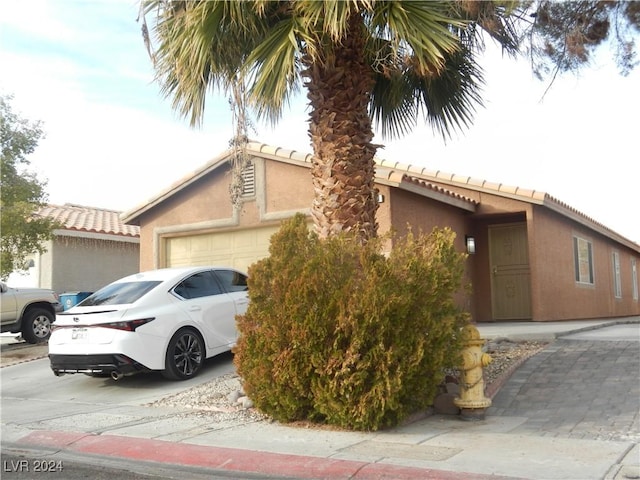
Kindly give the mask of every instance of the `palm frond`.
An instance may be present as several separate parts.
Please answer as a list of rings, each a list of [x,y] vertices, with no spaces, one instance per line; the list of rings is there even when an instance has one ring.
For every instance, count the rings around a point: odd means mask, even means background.
[[[295,17],[288,17],[281,20],[268,31],[261,43],[255,46],[247,58],[245,64],[250,80],[251,87],[249,92],[252,103],[256,106],[258,117],[265,117],[274,122],[279,119],[283,107],[288,101],[289,97],[295,93],[300,83],[299,74],[300,69],[297,61],[301,54],[299,47],[299,26]]]
[[[452,24],[458,28],[463,28],[466,22],[457,20],[448,15],[450,3],[437,1],[416,1],[408,2],[385,1],[377,3],[370,21],[371,34],[373,39],[382,39],[387,40],[392,53],[400,58],[410,54],[418,61],[414,67],[423,71],[431,71],[435,68],[440,68],[444,64],[445,54],[455,52],[459,47],[458,38],[451,31]]]
[[[447,56],[441,69],[437,74],[424,76],[411,69],[390,74],[377,73],[375,87],[371,98],[370,109],[373,120],[380,129],[384,138],[399,138],[412,130],[417,125],[421,112],[431,127],[445,138],[451,137],[452,133],[470,125],[477,107],[483,105],[480,92],[483,81],[482,71],[475,61],[471,50],[464,48]]]

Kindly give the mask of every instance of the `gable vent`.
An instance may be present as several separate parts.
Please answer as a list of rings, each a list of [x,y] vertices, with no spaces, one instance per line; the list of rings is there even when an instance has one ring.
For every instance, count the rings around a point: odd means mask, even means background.
[[[253,162],[249,162],[243,170],[241,175],[243,184],[242,191],[242,197],[250,197],[254,196],[256,191],[255,182],[255,166]]]

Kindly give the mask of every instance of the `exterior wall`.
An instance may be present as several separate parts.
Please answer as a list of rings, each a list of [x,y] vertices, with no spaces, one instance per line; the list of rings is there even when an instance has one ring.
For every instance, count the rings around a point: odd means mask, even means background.
[[[164,248],[164,243],[167,238],[179,236],[253,228],[257,226],[279,225],[283,218],[288,218],[300,211],[308,211],[313,195],[311,180],[308,168],[255,158],[256,194],[253,198],[243,199],[241,207],[237,210],[232,207],[229,196],[230,172],[228,168],[220,168],[199,180],[186,189],[177,193],[142,215],[140,222],[140,271],[163,267],[166,263]]]
[[[265,191],[263,212],[269,214],[284,212],[292,215],[292,210],[298,211],[302,209],[308,209],[312,206],[313,194],[312,177],[308,168],[295,166],[274,161],[264,161],[264,181],[259,183],[259,191]],[[262,180],[260,174],[257,179]]]
[[[407,232],[407,225],[412,226],[414,233],[419,229],[428,234],[434,228],[450,227],[457,235],[455,244],[462,252],[464,249],[464,236],[468,223],[466,219],[469,214],[462,210],[416,194],[398,189],[394,189],[390,195],[391,201],[391,222],[398,233],[402,235]]]
[[[159,248],[156,230],[164,231],[167,236],[176,235],[179,231],[194,230],[198,224],[202,230],[206,231],[207,224],[212,219],[233,219],[233,209],[229,200],[229,184],[228,169],[221,169],[194,183],[190,187],[179,192],[160,203],[149,211],[144,213],[140,220],[140,271],[149,270],[159,267]],[[207,229],[211,231],[216,225],[212,225]]]
[[[636,265],[640,264],[640,255],[579,224],[541,207],[536,207],[534,210],[533,229],[529,232],[531,256],[537,259],[532,269],[532,296],[534,320],[545,321],[569,319],[585,319],[640,315],[640,303],[633,299],[632,286],[631,259],[636,257]],[[592,243],[594,279],[593,285],[575,282],[574,252],[573,239],[575,235]],[[620,275],[622,290],[622,298],[616,298],[614,292],[613,267],[612,254],[616,250],[620,257]]]
[[[51,270],[49,276],[51,283],[48,287],[59,293],[74,291],[94,291],[122,277],[138,272],[139,244],[137,243],[102,240],[90,238],[58,236],[54,239],[51,254]]]
[[[428,234],[435,228],[450,228],[456,235],[454,244],[458,252],[465,252],[465,236],[470,230],[469,213],[455,207],[399,189],[394,189],[389,193],[390,205],[390,220],[399,235],[405,235],[410,225],[414,233],[422,232]],[[472,296],[462,288],[456,295],[456,301],[460,307],[471,314],[475,319],[475,307]],[[463,279],[463,286],[470,282],[474,274],[474,263],[469,259],[466,265],[465,275]],[[381,233],[386,232],[380,228]]]
[[[47,288],[52,289],[58,293],[53,286],[53,251],[54,243],[52,239],[46,242],[46,251],[40,255],[39,263],[38,282],[40,288]]]
[[[94,291],[120,278],[138,272],[140,249],[138,242],[105,240],[83,237],[58,235],[52,240],[48,240],[45,244],[46,251],[41,254],[33,254],[34,266],[24,274],[12,274],[9,279],[8,284],[15,287],[23,287],[46,288],[54,290],[58,294],[75,291]]]

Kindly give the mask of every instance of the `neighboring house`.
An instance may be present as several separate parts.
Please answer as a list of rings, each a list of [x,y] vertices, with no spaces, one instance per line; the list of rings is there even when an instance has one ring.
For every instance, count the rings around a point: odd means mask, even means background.
[[[139,227],[125,224],[120,220],[120,212],[71,204],[45,206],[39,211],[39,215],[48,217],[60,223],[62,228],[54,230],[53,239],[45,243],[46,253],[31,256],[32,265],[26,274],[12,273],[7,282],[10,286],[50,288],[59,294],[67,292],[92,292],[119,278],[139,271]]]
[[[400,233],[406,232],[407,223],[428,233],[434,227],[450,227],[457,235],[456,244],[461,252],[473,241],[476,250],[467,259],[467,277],[473,284],[472,294],[461,294],[460,301],[476,321],[526,320],[545,321],[640,315],[638,293],[640,246],[545,193],[491,183],[382,160],[376,170],[379,207],[377,218],[381,234],[393,227]],[[230,152],[224,153],[143,205],[124,214],[123,222],[140,226],[140,270],[179,265],[221,264],[246,269],[253,262],[268,255],[269,238],[279,227],[281,221],[297,212],[308,213],[313,196],[310,172],[312,156],[259,143],[250,143],[247,150],[252,160],[244,175],[244,192],[240,209],[234,209],[229,196],[230,172]]]

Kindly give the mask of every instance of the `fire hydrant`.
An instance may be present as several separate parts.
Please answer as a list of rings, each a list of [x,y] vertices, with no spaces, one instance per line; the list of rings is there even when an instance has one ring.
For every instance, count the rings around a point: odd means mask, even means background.
[[[459,396],[454,399],[454,404],[461,409],[461,418],[470,420],[477,419],[481,420],[484,419],[485,409],[491,405],[491,400],[484,395],[484,390],[483,367],[487,366],[492,360],[489,354],[483,353],[481,349],[485,342],[480,336],[478,329],[472,325],[468,325],[463,328],[462,333],[464,340],[464,347],[462,355],[463,359],[461,367],[462,373]]]

